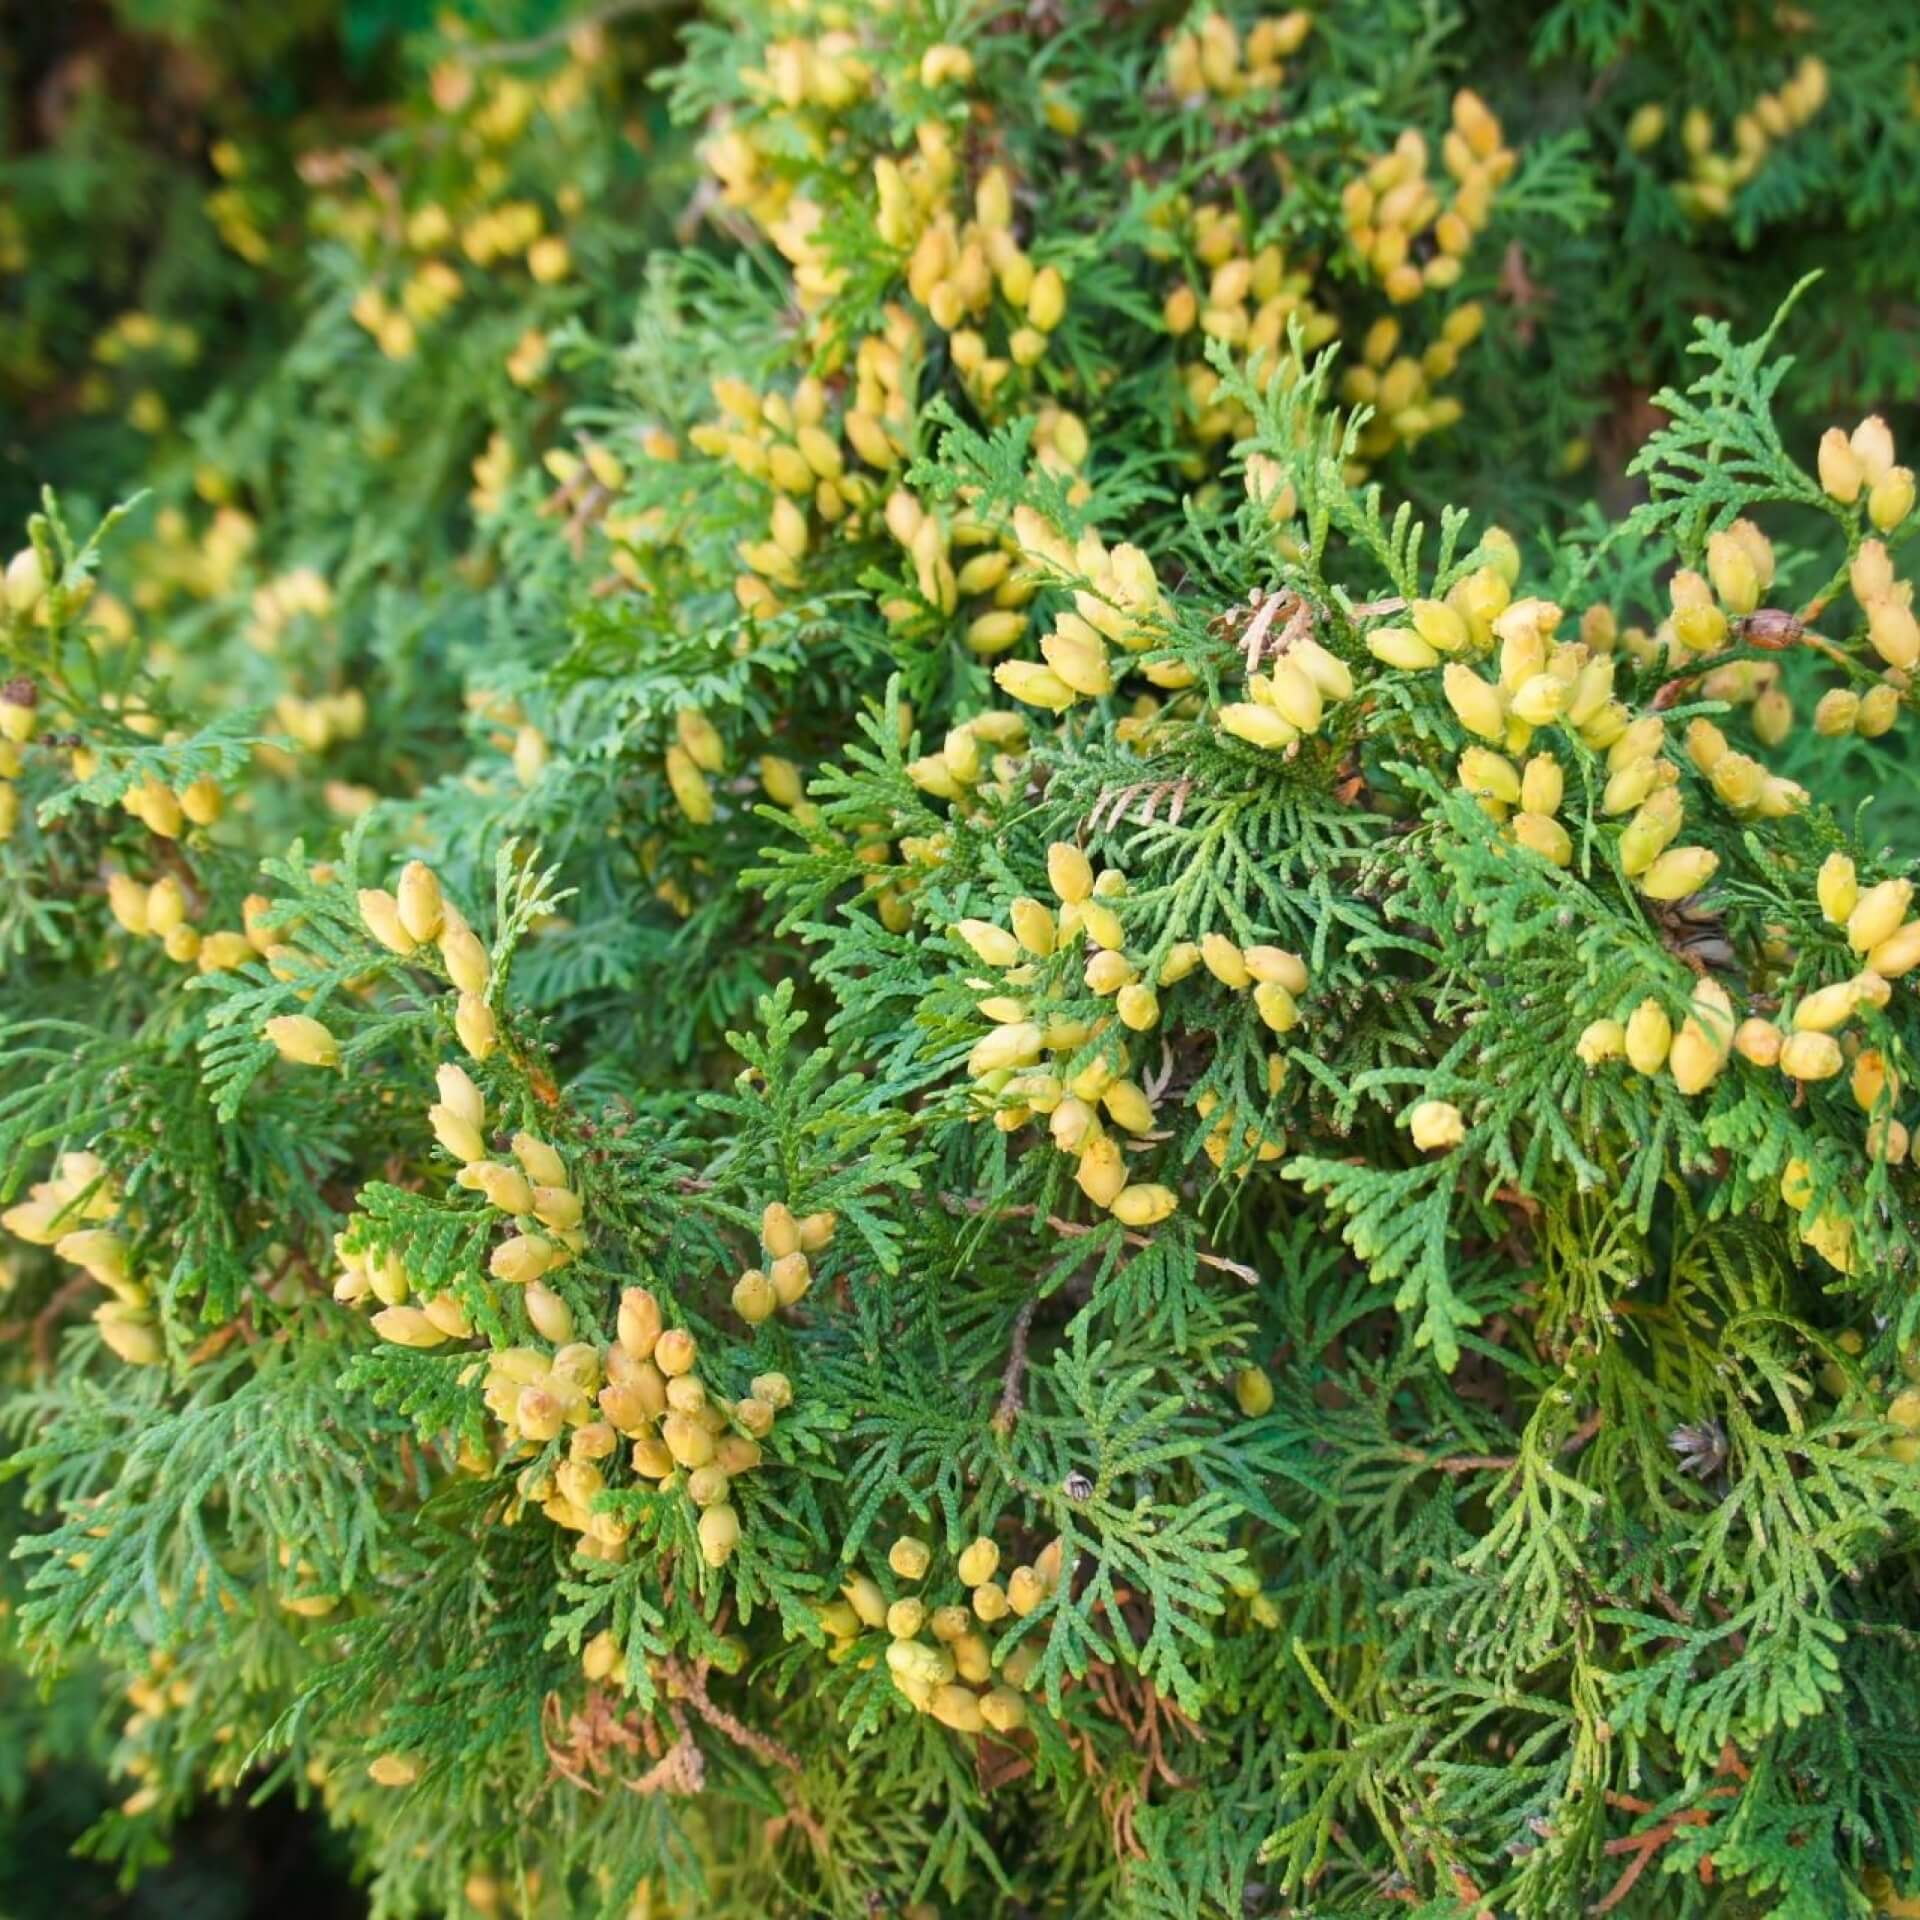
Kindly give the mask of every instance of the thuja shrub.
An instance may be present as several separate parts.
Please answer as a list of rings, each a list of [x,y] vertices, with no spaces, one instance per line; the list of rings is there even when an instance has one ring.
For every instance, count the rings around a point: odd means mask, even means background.
[[[347,1833],[380,1914],[1857,1915],[1918,1910],[1919,1192],[1908,1148],[1920,954],[1910,760],[1914,485],[1892,405],[1913,187],[1864,163],[1914,137],[1884,17],[1548,10],[1400,8],[1013,13],[906,6],[715,9],[656,74],[658,22],[558,21],[506,43],[448,27],[393,112],[286,157],[287,203],[217,202],[239,259],[302,290],[258,375],[151,429],[153,499],[110,512],[50,491],[6,567],[0,613],[7,1474],[20,1484],[9,1661],[117,1701],[99,1740],[122,1790],[88,1844],[134,1873],[201,1797],[290,1794]]]

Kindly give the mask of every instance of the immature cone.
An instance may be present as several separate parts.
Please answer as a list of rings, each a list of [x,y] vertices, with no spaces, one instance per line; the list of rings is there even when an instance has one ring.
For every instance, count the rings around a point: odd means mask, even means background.
[[[1019,1566],[1014,1569],[1006,1584],[1009,1607],[1017,1616],[1024,1617],[1036,1610],[1047,1598],[1049,1590],[1046,1583],[1032,1566]]]
[[[1588,1067],[1597,1067],[1609,1061],[1623,1057],[1626,1050],[1626,1028],[1621,1022],[1611,1019],[1600,1019],[1589,1024],[1581,1033],[1576,1043],[1576,1054]]]
[[[1025,1724],[1026,1714],[1024,1699],[1012,1687],[998,1686],[981,1696],[979,1703],[979,1711],[987,1726],[998,1732],[1009,1733],[1016,1731]]]
[[[685,1329],[671,1328],[660,1333],[653,1346],[652,1357],[654,1363],[669,1379],[690,1373],[698,1357],[697,1343],[694,1336]]]
[[[903,1580],[917,1582],[924,1577],[931,1563],[933,1553],[927,1543],[911,1536],[903,1536],[895,1540],[889,1551],[888,1562],[890,1569]]]
[[[1630,1065],[1641,1074],[1651,1076],[1665,1065],[1672,1041],[1672,1026],[1669,1016],[1658,1001],[1648,997],[1637,1006],[1626,1024],[1625,1051]]]
[[[1015,935],[991,923],[975,919],[963,919],[954,923],[952,930],[984,964],[997,968],[1011,967],[1020,960],[1021,950]]]
[[[1861,996],[1851,980],[1827,986],[1805,996],[1795,1007],[1791,1024],[1795,1031],[1831,1032],[1845,1023],[1853,1014]]]
[[[535,1281],[527,1286],[522,1297],[530,1322],[542,1337],[557,1347],[571,1341],[575,1331],[572,1313],[563,1299],[543,1282]]]
[[[1013,901],[1010,912],[1014,935],[1027,952],[1038,958],[1049,957],[1055,949],[1057,929],[1053,914],[1039,901],[1023,897]]]
[[[1443,678],[1443,690],[1449,705],[1466,730],[1488,741],[1502,742],[1506,735],[1505,704],[1498,689],[1487,684],[1468,668],[1457,663],[1448,663]]]
[[[1110,1203],[1113,1214],[1126,1225],[1137,1229],[1156,1225],[1170,1216],[1178,1209],[1178,1197],[1173,1190],[1163,1185],[1143,1184],[1124,1187]]]
[[[1270,1378],[1263,1369],[1256,1365],[1250,1365],[1237,1372],[1234,1381],[1235,1397],[1241,1412],[1248,1418],[1257,1418],[1270,1411],[1276,1399]]]
[[[526,1132],[520,1132],[513,1137],[512,1150],[531,1181],[537,1186],[563,1186],[567,1184],[567,1168],[561,1157],[549,1144]]]
[[[5,597],[8,608],[18,617],[32,613],[46,589],[46,576],[37,549],[26,547],[14,553],[6,568],[4,578]]]
[[[1085,854],[1068,843],[1056,842],[1049,847],[1047,858],[1049,882],[1058,898],[1067,903],[1083,902],[1092,893],[1093,877],[1091,865]]]
[[[1458,1109],[1450,1103],[1439,1101],[1424,1101],[1413,1109],[1409,1123],[1415,1145],[1425,1151],[1445,1150],[1459,1144],[1465,1137],[1464,1121]]]
[[[1200,942],[1200,956],[1208,970],[1224,985],[1237,991],[1245,988],[1252,982],[1252,975],[1238,947],[1219,932],[1208,932]]]
[[[1897,466],[1890,469],[1873,483],[1869,496],[1868,515],[1874,526],[1883,533],[1890,533],[1902,524],[1913,509],[1916,491],[1914,474],[1909,468]]]
[[[1838,1075],[1845,1063],[1839,1043],[1825,1032],[1795,1032],[1784,1041],[1779,1057],[1779,1068],[1787,1076],[1803,1080],[1824,1080]]]
[[[380,889],[360,889],[357,898],[364,924],[377,942],[403,958],[416,951],[417,943],[408,932],[402,919],[398,903],[392,894]]]
[[[1828,856],[1820,868],[1816,883],[1817,898],[1824,917],[1834,925],[1845,925],[1858,902],[1859,893],[1854,862],[1846,855],[1836,852]]]
[[[841,1590],[862,1625],[871,1628],[884,1626],[887,1604],[878,1585],[868,1576],[856,1573],[849,1578]]]
[[[486,947],[465,922],[454,917],[449,909],[444,909],[445,922],[439,937],[441,957],[452,983],[465,996],[484,996],[489,983],[490,965]]]
[[[510,1284],[525,1285],[537,1280],[553,1266],[557,1250],[542,1236],[531,1234],[513,1236],[495,1247],[490,1257],[489,1270],[495,1278]]]
[[[428,1108],[428,1119],[438,1141],[449,1154],[464,1164],[486,1158],[485,1141],[478,1127],[461,1112],[445,1104],[437,1103]]]
[[[745,1270],[734,1285],[731,1296],[734,1309],[750,1324],[760,1324],[772,1317],[779,1304],[778,1297],[772,1284],[761,1269]]]
[[[306,1015],[281,1015],[268,1020],[262,1031],[284,1057],[293,1063],[326,1067],[336,1066],[341,1058],[335,1036],[318,1020]]]
[[[956,1564],[956,1569],[961,1582],[970,1588],[977,1587],[993,1579],[999,1564],[999,1548],[995,1542],[983,1536],[976,1539],[960,1552]]]
[[[1819,444],[1817,465],[1821,484],[1828,496],[1841,504],[1852,505],[1859,497],[1864,480],[1862,467],[1842,429],[1833,427],[1826,430]]]
[[[1277,751],[1293,745],[1300,737],[1299,729],[1286,717],[1269,707],[1255,703],[1228,703],[1217,709],[1216,720],[1224,732],[1251,745]]]
[[[1861,894],[1846,920],[1847,941],[1856,953],[1866,954],[1892,936],[1906,919],[1913,897],[1913,884],[1903,878],[1880,883]]]
[[[144,1309],[114,1299],[95,1307],[93,1316],[104,1344],[124,1363],[140,1366],[160,1364],[164,1357],[164,1347],[160,1334],[151,1317]]]
[[[810,1264],[805,1254],[796,1251],[774,1261],[767,1273],[778,1303],[782,1306],[794,1306],[806,1294],[812,1283]]]
[[[1641,890],[1651,899],[1664,902],[1677,901],[1697,891],[1711,879],[1718,866],[1718,856],[1708,849],[1697,847],[1679,847],[1660,854],[1645,871],[1640,880]]]
[[[1920,964],[1920,920],[1913,920],[1905,923],[1894,933],[1871,949],[1868,955],[1869,965],[1875,974],[1888,979],[1906,974]]]
[[[1117,1143],[1109,1137],[1102,1136],[1091,1141],[1081,1155],[1075,1181],[1094,1204],[1103,1208],[1111,1208],[1127,1185],[1127,1170],[1124,1157]]]
[[[411,1348],[431,1348],[444,1343],[448,1336],[424,1311],[403,1305],[385,1308],[371,1317],[371,1326],[382,1338],[394,1344]]]
[[[417,945],[435,941],[441,932],[444,915],[444,903],[437,877],[423,862],[416,860],[407,863],[402,872],[397,890],[396,909],[399,921],[409,938]]]
[[[457,1063],[445,1063],[436,1070],[436,1086],[441,1104],[475,1129],[483,1128],[485,1121],[484,1097],[470,1076]]]
[[[1703,1092],[1722,1071],[1732,1042],[1733,1026],[1730,1000],[1716,981],[1703,980],[1695,990],[1692,1007],[1670,1045],[1668,1065],[1679,1091],[1690,1096]]]
[[[730,1504],[719,1504],[707,1508],[700,1516],[697,1529],[703,1559],[708,1566],[716,1569],[724,1565],[736,1548],[740,1537],[739,1517]]]

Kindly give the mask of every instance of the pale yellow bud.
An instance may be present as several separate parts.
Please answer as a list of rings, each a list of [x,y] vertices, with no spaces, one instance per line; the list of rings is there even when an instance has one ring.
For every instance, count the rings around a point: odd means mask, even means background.
[[[1522,811],[1514,816],[1511,825],[1516,840],[1524,847],[1562,868],[1569,866],[1573,856],[1573,847],[1570,835],[1561,823],[1549,815]]]
[[[952,930],[973,952],[980,961],[992,967],[1005,968],[1014,965],[1020,958],[1020,944],[1013,934],[991,923],[975,919],[964,919],[954,923]]]
[[[1217,710],[1216,719],[1222,731],[1249,744],[1271,750],[1284,750],[1299,739],[1299,730],[1279,712],[1262,703],[1227,703]]]
[[[1781,1071],[1790,1077],[1803,1080],[1824,1080],[1839,1075],[1844,1065],[1844,1056],[1838,1042],[1825,1032],[1796,1032],[1786,1039],[1781,1050],[1778,1063]]]
[[[1912,469],[1896,465],[1873,483],[1869,496],[1868,515],[1873,525],[1883,533],[1891,532],[1900,526],[1912,511],[1915,501],[1915,479]]]
[[[1557,813],[1564,797],[1564,774],[1557,760],[1549,754],[1537,754],[1527,762],[1520,785],[1519,802],[1525,813],[1537,815],[1552,815]]]
[[[1457,653],[1468,647],[1471,641],[1471,634],[1465,619],[1457,609],[1442,601],[1432,600],[1415,600],[1409,610],[1414,633],[1430,647],[1440,654]]]
[[[1094,1204],[1103,1208],[1111,1207],[1127,1184],[1127,1169],[1125,1159],[1117,1143],[1111,1137],[1103,1135],[1090,1141],[1081,1155],[1075,1178],[1082,1190]]]
[[[1904,673],[1913,671],[1920,662],[1920,624],[1904,600],[1890,594],[1868,606],[1868,639],[1873,648],[1888,665]]]
[[[1759,1067],[1770,1068],[1778,1063],[1785,1037],[1777,1026],[1761,1018],[1754,1017],[1741,1022],[1735,1032],[1733,1042],[1735,1049],[1746,1062]]]
[[[797,1251],[774,1260],[767,1274],[778,1301],[783,1306],[794,1306],[810,1289],[812,1278],[810,1262],[805,1254]]]
[[[1503,742],[1506,734],[1505,704],[1498,689],[1487,684],[1469,669],[1457,663],[1448,663],[1443,676],[1443,689],[1449,706],[1468,731],[1488,741]]]
[[[398,904],[393,895],[381,889],[361,889],[358,894],[358,902],[364,924],[376,940],[391,951],[403,957],[412,954],[417,944],[408,932],[401,918]]]
[[[405,1305],[386,1307],[373,1315],[370,1324],[381,1337],[393,1344],[411,1348],[427,1349],[443,1344],[449,1336],[424,1311]]]
[[[1824,738],[1839,738],[1853,733],[1859,715],[1860,697],[1850,689],[1836,687],[1827,690],[1817,703],[1814,715],[1814,728]]]
[[[1224,985],[1236,991],[1243,989],[1251,983],[1252,975],[1239,948],[1225,936],[1217,932],[1209,932],[1199,943],[1201,958],[1209,971]]]
[[[443,904],[443,923],[439,938],[441,957],[452,983],[463,995],[480,996],[486,992],[490,977],[490,963],[486,948],[469,926]]]
[[[686,749],[677,742],[667,748],[664,763],[667,780],[676,802],[687,819],[695,825],[708,825],[714,820],[716,810],[712,790],[705,776]]]
[[[998,1569],[1000,1557],[999,1548],[991,1539],[979,1537],[963,1549],[957,1560],[957,1573],[963,1585],[977,1587],[993,1579]]]
[[[1861,543],[1849,566],[1849,581],[1855,597],[1864,607],[1890,595],[1895,579],[1890,553],[1882,541],[1870,539]]]
[[[1861,421],[1851,437],[1850,446],[1866,481],[1870,485],[1880,480],[1892,467],[1895,455],[1895,444],[1891,430],[1883,416],[1871,415]]]
[[[463,1163],[483,1159],[486,1153],[484,1138],[479,1128],[461,1112],[444,1104],[436,1103],[428,1108],[428,1119],[437,1140],[448,1153]]]
[[[1854,1013],[1858,996],[1853,983],[1849,981],[1830,985],[1807,995],[1798,1002],[1790,1024],[1797,1031],[1829,1032],[1844,1024]]]
[[[698,1351],[696,1338],[685,1329],[667,1328],[660,1333],[654,1344],[652,1355],[653,1362],[670,1380],[690,1373],[697,1361]]]
[[[1860,894],[1846,921],[1848,943],[1856,953],[1866,954],[1891,937],[1907,918],[1913,895],[1913,883],[1904,879],[1894,879],[1880,883]]]
[[[1596,1067],[1625,1055],[1626,1030],[1622,1023],[1614,1019],[1604,1018],[1593,1022],[1583,1029],[1576,1043],[1576,1054],[1588,1067]]]
[[[1817,875],[1816,893],[1824,917],[1832,924],[1845,925],[1860,898],[1854,861],[1844,853],[1834,852],[1827,856]]]
[[[417,945],[431,942],[438,938],[444,922],[444,903],[437,877],[422,861],[414,860],[404,867],[398,884],[396,906],[398,920],[410,941]]]
[[[1033,326],[1044,332],[1052,332],[1064,318],[1067,292],[1065,281],[1057,268],[1049,266],[1036,272],[1026,303],[1027,316]]]
[[[1143,1184],[1124,1187],[1111,1202],[1111,1212],[1125,1224],[1134,1228],[1150,1227],[1170,1217],[1178,1208],[1178,1195],[1165,1185]]]
[[[1920,964],[1920,919],[1906,922],[1884,940],[1873,947],[1868,954],[1869,964],[1875,974],[1887,980],[1902,976]]]
[[[1659,855],[1640,877],[1641,891],[1650,899],[1667,902],[1680,900],[1697,891],[1711,879],[1718,866],[1718,856],[1710,850],[1695,846],[1673,848]]]
[[[494,1248],[490,1257],[489,1270],[495,1278],[511,1284],[528,1285],[550,1270],[555,1261],[556,1250],[550,1241],[537,1234],[518,1234],[502,1242]]]
[[[465,1163],[456,1175],[456,1183],[464,1188],[482,1193],[491,1205],[514,1216],[522,1216],[532,1213],[534,1206],[534,1191],[521,1172],[500,1162],[482,1159]]]
[[[1892,729],[1899,719],[1902,690],[1884,681],[1872,687],[1861,699],[1855,722],[1856,731],[1864,738],[1879,738]]]
[[[497,1048],[498,1034],[496,1019],[483,999],[472,993],[462,993],[459,999],[455,1015],[456,1034],[467,1051],[476,1061],[484,1062]]]
[[[1742,541],[1729,529],[1712,534],[1708,543],[1708,569],[1713,588],[1723,605],[1735,614],[1746,615],[1756,611],[1760,603],[1762,584],[1759,572]]]
[[[1863,470],[1844,432],[1839,427],[1831,427],[1823,434],[1818,450],[1818,473],[1823,490],[1838,503],[1851,506],[1858,499],[1864,480]]]
[[[1093,874],[1091,864],[1084,853],[1066,842],[1056,842],[1049,847],[1047,857],[1049,882],[1056,894],[1063,902],[1076,903],[1086,900],[1093,891]]]
[[[979,1078],[998,1071],[1026,1066],[1037,1058],[1042,1048],[1042,1033],[1038,1025],[1029,1021],[1011,1023],[997,1027],[977,1042],[968,1056],[967,1071],[970,1077]]]
[[[317,1019],[304,1015],[282,1015],[268,1020],[262,1031],[284,1057],[293,1063],[326,1067],[337,1066],[341,1057],[335,1036]]]
[[[136,936],[146,936],[151,930],[148,918],[152,892],[124,872],[114,871],[107,876],[107,895],[110,912],[125,932]]]
[[[166,936],[182,925],[186,919],[187,903],[184,888],[176,876],[166,875],[148,890],[145,911],[147,929],[153,934]]]
[[[1671,1020],[1659,1001],[1647,997],[1636,1007],[1626,1024],[1625,1050],[1630,1066],[1643,1075],[1652,1076],[1665,1065],[1674,1035]]]
[[[1370,653],[1384,664],[1409,671],[1425,670],[1439,664],[1442,656],[1439,651],[1411,629],[1396,627],[1376,628],[1366,636],[1366,644]]]
[[[657,1301],[650,1291],[640,1286],[623,1290],[617,1314],[617,1338],[621,1349],[636,1361],[647,1361],[653,1353],[662,1330],[661,1313]]]
[[[1415,1145],[1424,1151],[1436,1151],[1449,1149],[1461,1143],[1465,1136],[1464,1120],[1457,1107],[1448,1102],[1429,1100],[1416,1105],[1409,1118],[1410,1131]]]
[[[698,1537],[703,1559],[708,1567],[717,1569],[725,1564],[737,1546],[740,1535],[740,1525],[737,1513],[731,1505],[723,1503],[709,1507],[701,1514],[697,1527]]]

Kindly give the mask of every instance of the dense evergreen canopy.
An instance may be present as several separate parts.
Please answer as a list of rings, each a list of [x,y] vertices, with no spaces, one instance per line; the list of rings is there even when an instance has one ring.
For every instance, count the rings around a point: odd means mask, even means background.
[[[1793,1916],[1920,1912],[1920,1288],[1910,1079],[1919,1049],[1912,416],[1920,262],[1920,17],[1858,1],[1735,10],[1683,0],[1331,0],[1319,8],[733,0],[703,8],[120,5],[20,36],[0,184],[0,560],[0,1474],[0,1843],[63,1763],[113,1778],[86,1848],[136,1874],[209,1797],[294,1796],[344,1832],[378,1915]]]

